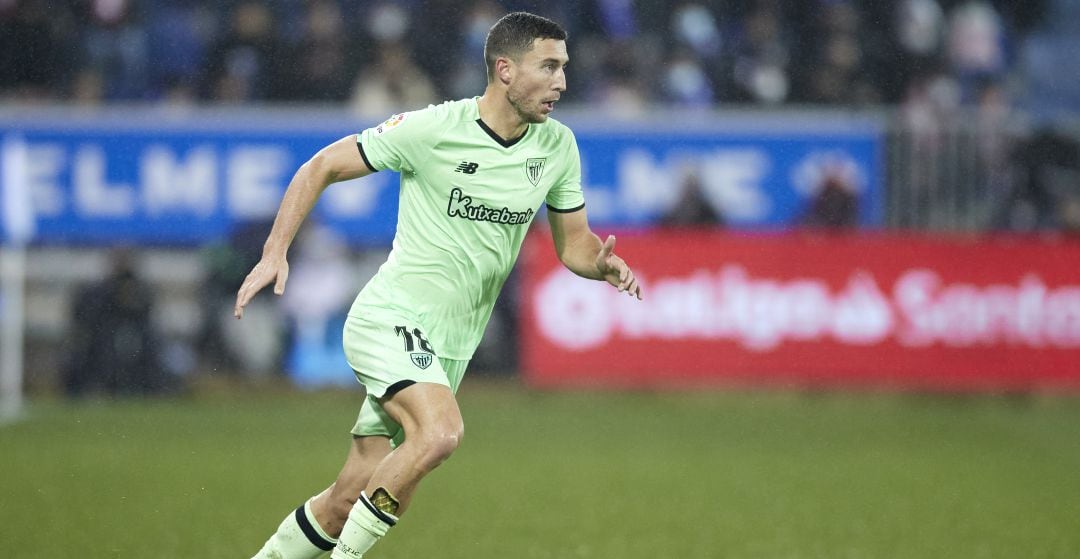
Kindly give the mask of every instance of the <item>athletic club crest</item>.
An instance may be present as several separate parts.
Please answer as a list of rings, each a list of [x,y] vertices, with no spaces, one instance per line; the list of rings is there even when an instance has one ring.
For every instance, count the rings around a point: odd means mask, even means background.
[[[425,353],[411,353],[410,355],[412,363],[419,368],[423,370],[427,368],[432,362],[433,358],[431,354]]]
[[[533,186],[537,186],[542,176],[546,160],[546,158],[528,158],[525,164],[525,170],[527,177]]]

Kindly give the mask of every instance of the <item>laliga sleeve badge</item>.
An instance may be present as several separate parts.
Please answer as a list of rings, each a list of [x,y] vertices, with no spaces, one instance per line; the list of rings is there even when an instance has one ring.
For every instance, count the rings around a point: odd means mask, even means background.
[[[407,113],[400,113],[392,116],[382,123],[377,126],[375,130],[376,134],[381,134],[392,129],[405,120]]]

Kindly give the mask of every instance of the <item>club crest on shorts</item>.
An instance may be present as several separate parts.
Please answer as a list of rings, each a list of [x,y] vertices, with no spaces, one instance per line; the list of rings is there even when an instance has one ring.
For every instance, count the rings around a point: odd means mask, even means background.
[[[546,162],[546,158],[528,158],[525,164],[525,170],[527,177],[533,186],[537,186],[542,176],[544,168]]]
[[[423,370],[430,366],[434,357],[430,354],[426,353],[411,353],[410,356],[412,363],[419,368]]]

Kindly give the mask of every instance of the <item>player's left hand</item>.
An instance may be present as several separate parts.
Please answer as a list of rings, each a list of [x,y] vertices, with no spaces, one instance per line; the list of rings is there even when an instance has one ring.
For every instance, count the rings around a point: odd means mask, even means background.
[[[603,244],[596,258],[596,266],[606,281],[617,288],[621,292],[625,292],[631,296],[636,296],[638,300],[642,299],[641,287],[633,272],[623,259],[613,253],[616,240],[613,235],[609,235]]]

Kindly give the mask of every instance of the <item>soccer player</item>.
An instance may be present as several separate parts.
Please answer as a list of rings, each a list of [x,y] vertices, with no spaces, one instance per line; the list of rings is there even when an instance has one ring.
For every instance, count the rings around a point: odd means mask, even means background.
[[[302,221],[327,185],[389,168],[400,172],[400,206],[396,233],[389,258],[357,297],[346,320],[344,342],[346,357],[366,391],[344,466],[334,484],[289,514],[255,557],[283,559],[313,558],[332,549],[333,559],[355,559],[363,556],[403,515],[420,480],[450,456],[463,438],[463,422],[454,396],[537,209],[545,201],[557,254],[564,265],[579,276],[608,282],[620,291],[641,299],[641,287],[627,264],[614,253],[615,237],[601,241],[588,226],[581,187],[579,153],[571,130],[549,117],[566,86],[566,33],[556,22],[522,11],[506,15],[490,29],[484,49],[489,83],[482,96],[395,115],[377,126],[328,145],[298,169],[286,192],[260,259],[239,290],[234,311],[238,319],[254,294],[272,283],[280,296],[288,278],[287,250]]]

